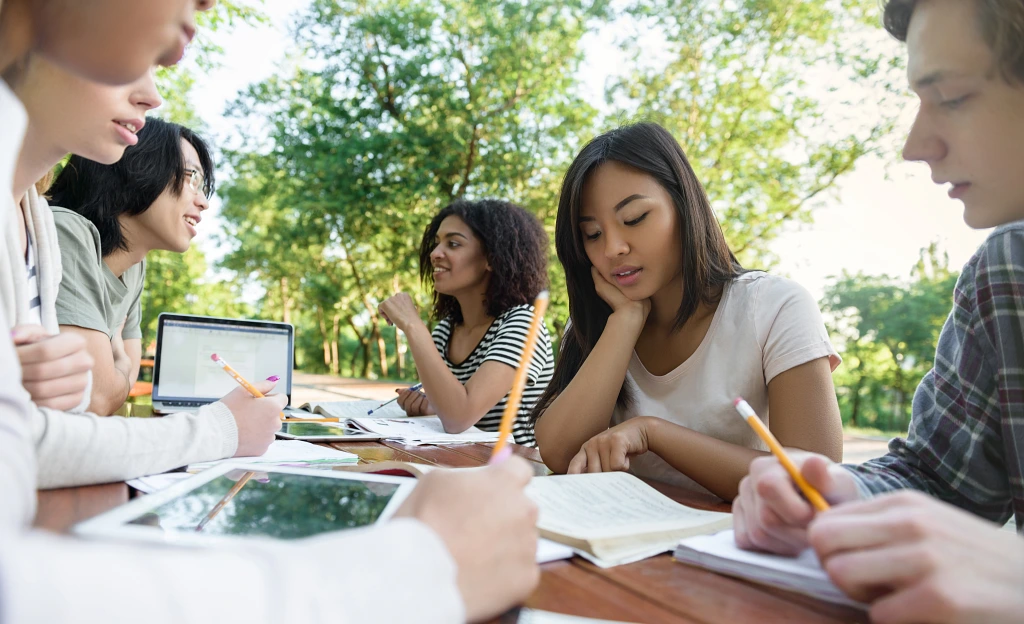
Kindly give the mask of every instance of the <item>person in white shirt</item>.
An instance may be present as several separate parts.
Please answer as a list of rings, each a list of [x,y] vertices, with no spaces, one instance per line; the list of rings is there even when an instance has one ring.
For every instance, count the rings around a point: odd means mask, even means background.
[[[83,621],[126,622],[185,622],[306,623],[367,620],[437,622],[488,619],[522,600],[537,584],[540,574],[534,561],[537,511],[523,491],[533,472],[519,457],[481,471],[436,473],[425,477],[399,511],[399,518],[382,526],[284,544],[254,540],[237,547],[198,551],[86,543],[27,530],[34,513],[36,463],[30,431],[30,399],[21,384],[20,367],[8,336],[0,336],[0,479],[0,615],[0,623]],[[194,10],[210,8],[211,3],[188,0],[92,0],[3,0],[0,4],[0,76],[31,51],[88,78],[114,84],[132,82],[158,59],[174,63],[180,56]],[[13,207],[13,173],[26,123],[25,110],[4,81],[0,82],[0,193],[1,229]],[[338,564],[344,559],[360,561],[358,568]],[[10,326],[1,308],[0,326]],[[116,578],[131,578],[131,584],[116,582]]]
[[[841,362],[830,342],[814,298],[796,282],[759,271],[743,270],[733,255],[702,187],[674,136],[656,124],[642,123],[619,128],[593,139],[576,157],[564,178],[555,225],[556,250],[566,273],[571,323],[561,344],[553,379],[535,411],[537,443],[546,464],[557,472],[593,472],[621,470],[732,500],[752,459],[767,454],[767,448],[733,409],[733,400],[740,395],[750,403],[783,445],[822,453],[839,460],[842,450],[841,420],[830,373]]]
[[[128,85],[113,86],[86,80],[37,55],[12,72],[15,94],[25,105],[30,119],[16,169],[13,196],[18,206],[8,214],[7,253],[0,256],[0,291],[7,316],[19,320],[13,332],[26,386],[34,402],[32,430],[39,459],[38,486],[43,489],[125,480],[203,461],[262,454],[275,438],[283,396],[255,400],[242,387],[196,413],[153,419],[102,418],[89,414],[69,415],[62,410],[90,403],[84,378],[92,363],[85,342],[70,332],[58,332],[57,300],[62,271],[62,258],[53,213],[32,183],[44,177],[67,152],[97,163],[116,163],[137,137],[118,121],[131,119],[137,133],[147,112],[162,103],[150,71]],[[28,251],[34,249],[35,266],[26,266]],[[270,393],[274,383],[260,382],[261,392]],[[39,286],[35,298],[29,286],[33,281]],[[38,302],[37,315],[32,314],[33,299]]]

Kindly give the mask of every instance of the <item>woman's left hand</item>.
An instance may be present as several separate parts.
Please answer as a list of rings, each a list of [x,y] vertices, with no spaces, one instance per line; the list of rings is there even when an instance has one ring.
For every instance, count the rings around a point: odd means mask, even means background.
[[[378,311],[382,314],[389,324],[393,325],[404,332],[416,323],[422,323],[417,307],[410,296],[404,292],[400,292],[381,303],[378,307]]]
[[[567,472],[569,474],[590,473],[628,470],[631,457],[648,452],[651,427],[656,418],[651,417],[634,418],[600,433],[586,442],[570,463]]]

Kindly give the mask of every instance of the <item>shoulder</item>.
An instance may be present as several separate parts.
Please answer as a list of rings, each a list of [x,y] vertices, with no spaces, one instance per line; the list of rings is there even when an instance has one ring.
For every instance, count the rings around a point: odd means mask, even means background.
[[[534,319],[534,308],[532,304],[521,304],[508,309],[496,318],[494,325],[496,329],[504,333],[510,331],[523,333],[525,335]],[[546,328],[544,324],[541,325],[541,333],[546,335]]]
[[[817,303],[807,289],[794,280],[760,271],[753,271],[739,275],[729,286],[729,294],[730,298],[761,309],[769,309],[776,310],[794,304],[810,304],[817,308]]]
[[[86,249],[100,253],[100,239],[99,232],[93,223],[83,216],[73,211],[57,206],[51,206],[50,209],[52,213],[55,227],[59,236],[63,253],[68,253],[69,249]]]
[[[1018,275],[1024,274],[1024,221],[1018,221],[998,227],[989,235],[965,266],[965,272],[973,269],[979,273],[988,272],[1012,273]]]

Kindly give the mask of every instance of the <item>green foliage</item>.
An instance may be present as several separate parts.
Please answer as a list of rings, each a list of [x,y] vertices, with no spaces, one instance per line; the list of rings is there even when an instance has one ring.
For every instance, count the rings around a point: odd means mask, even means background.
[[[811,221],[812,210],[863,155],[880,151],[882,138],[891,132],[897,109],[889,102],[900,89],[892,86],[903,79],[898,66],[900,55],[880,27],[876,0],[734,0],[638,0],[631,10],[637,21],[636,34],[624,44],[636,69],[609,89],[609,101],[619,106],[623,118],[647,118],[663,124],[680,140],[718,215],[730,244],[743,264],[764,268],[773,262],[768,246],[789,221]],[[651,51],[664,38],[667,63]]]
[[[891,431],[905,431],[910,419],[911,399],[919,381],[932,367],[938,336],[951,307],[952,295],[958,274],[948,268],[948,257],[940,255],[934,244],[923,250],[910,282],[904,283],[886,276],[843,275],[828,288],[822,303],[823,310],[830,318],[829,331],[846,361],[836,373],[835,380],[844,421],[854,426],[875,427]]]
[[[294,30],[305,59],[291,76],[276,77],[251,87],[231,108],[241,127],[266,129],[249,134],[241,147],[225,153],[237,177],[223,189],[227,241],[235,241],[236,249],[225,258],[224,265],[256,281],[280,298],[279,317],[291,317],[295,307],[316,311],[324,344],[338,339],[335,325],[351,327],[365,352],[371,342],[378,370],[372,372],[364,352],[364,371],[388,375],[385,341],[375,305],[398,289],[411,291],[423,310],[429,303],[417,280],[419,238],[430,218],[455,198],[499,197],[519,203],[551,224],[560,174],[592,124],[595,111],[577,94],[576,75],[580,59],[579,40],[604,9],[602,1],[433,1],[336,2],[319,0],[300,19]],[[565,303],[558,270],[552,273],[564,318]]]
[[[206,261],[202,252],[192,246],[185,254],[162,251],[151,252],[147,256],[147,267],[142,298],[142,343],[145,349],[156,339],[157,318],[161,312],[172,312],[225,317],[254,317],[256,311],[241,301],[241,294],[236,286],[228,282],[209,280]]]
[[[165,103],[154,112],[165,120],[175,122],[197,131],[203,131],[204,122],[195,112],[191,103],[191,94],[196,81],[196,74],[206,73],[219,66],[224,53],[223,48],[215,42],[217,35],[230,31],[239,24],[256,25],[267,22],[267,16],[258,8],[265,0],[221,0],[210,10],[197,14],[197,35],[188,49],[188,58],[173,67],[162,67],[157,69],[157,87]]]

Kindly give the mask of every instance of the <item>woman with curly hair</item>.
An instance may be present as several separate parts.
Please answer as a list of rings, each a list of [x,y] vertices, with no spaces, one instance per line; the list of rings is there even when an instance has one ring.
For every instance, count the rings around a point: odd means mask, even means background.
[[[474,425],[490,432],[498,429],[534,314],[532,301],[547,284],[547,237],[538,219],[519,206],[501,200],[459,201],[444,208],[430,223],[422,239],[420,254],[420,279],[433,285],[433,317],[439,321],[431,334],[408,293],[396,294],[379,305],[379,311],[406,336],[423,385],[423,392],[399,390],[399,404],[409,415],[438,414],[447,432],[458,433]],[[550,338],[543,324],[529,368],[527,384],[512,433],[517,444],[536,446],[529,415],[551,378],[554,365]]]

